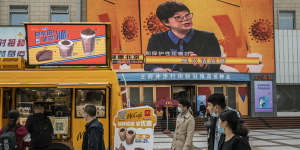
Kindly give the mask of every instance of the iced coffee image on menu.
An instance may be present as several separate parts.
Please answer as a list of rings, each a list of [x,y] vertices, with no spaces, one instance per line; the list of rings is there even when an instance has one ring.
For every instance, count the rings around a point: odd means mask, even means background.
[[[89,55],[93,54],[95,46],[95,35],[96,37],[95,31],[89,28],[88,28],[86,29],[85,29],[81,31],[81,35],[83,50],[84,54]]]
[[[72,41],[68,40],[62,40],[58,42],[59,49],[60,55],[61,57],[66,58],[70,58],[72,56],[73,46],[74,48],[74,43]]]
[[[126,144],[129,145],[133,144],[135,139],[136,134],[134,130],[135,129],[128,129],[126,133]]]
[[[120,130],[119,128],[119,136],[121,141],[125,141],[126,140],[126,136],[127,130],[125,128],[121,128]]]

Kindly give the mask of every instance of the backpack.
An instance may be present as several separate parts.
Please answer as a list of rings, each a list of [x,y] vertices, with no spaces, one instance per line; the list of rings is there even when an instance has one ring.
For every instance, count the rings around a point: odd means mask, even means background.
[[[14,131],[8,131],[8,127],[3,127],[3,132],[0,136],[0,150],[18,150],[18,144],[16,139],[16,135]]]

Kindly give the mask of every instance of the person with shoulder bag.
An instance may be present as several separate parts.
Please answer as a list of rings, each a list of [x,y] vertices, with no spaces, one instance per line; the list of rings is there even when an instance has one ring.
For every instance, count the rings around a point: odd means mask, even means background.
[[[25,150],[26,146],[26,144],[23,139],[28,133],[27,129],[19,124],[18,119],[19,121],[19,112],[16,110],[12,110],[8,112],[8,125],[3,127],[0,131],[0,150]]]

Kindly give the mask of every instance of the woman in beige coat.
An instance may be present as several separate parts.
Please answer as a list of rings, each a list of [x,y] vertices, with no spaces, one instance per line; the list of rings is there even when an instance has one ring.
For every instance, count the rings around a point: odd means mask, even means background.
[[[179,103],[178,110],[179,114],[176,121],[176,127],[173,139],[173,141],[171,149],[174,150],[191,150],[193,149],[193,145],[192,143],[195,127],[195,122],[194,118],[190,109],[190,103],[186,100],[180,100]]]

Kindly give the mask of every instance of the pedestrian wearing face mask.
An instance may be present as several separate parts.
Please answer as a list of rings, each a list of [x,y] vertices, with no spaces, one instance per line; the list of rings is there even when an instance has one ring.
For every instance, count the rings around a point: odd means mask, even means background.
[[[224,130],[223,139],[222,137],[219,143],[219,150],[251,150],[251,148],[248,141],[248,129],[244,127],[244,126],[240,119],[235,111],[228,111],[222,113],[219,118],[219,122],[220,128]]]
[[[82,150],[105,150],[104,140],[103,137],[104,131],[102,123],[100,123],[96,117],[96,106],[92,104],[86,104],[84,108],[84,120],[88,122],[85,127],[86,127],[86,131],[85,131],[83,139]]]
[[[224,129],[220,127],[219,122],[218,124],[219,115],[224,112],[227,111],[231,110],[235,112],[240,119],[240,114],[233,109],[229,107],[226,106],[225,100],[225,96],[222,94],[215,93],[208,97],[208,103],[207,107],[209,114],[210,112],[210,117],[206,123],[205,121],[205,125],[208,129],[208,150],[218,150],[219,141],[221,140],[222,142],[224,136],[222,136],[224,133]]]
[[[174,150],[189,150],[193,149],[193,146],[192,142],[195,128],[195,121],[190,108],[190,104],[187,100],[183,99],[181,100],[179,100],[179,105],[177,108],[179,113],[177,117],[176,124],[175,132],[173,138],[172,146],[171,149]]]

